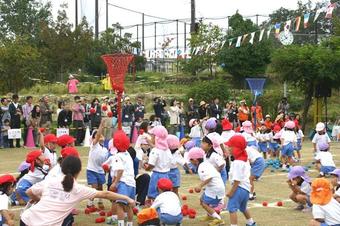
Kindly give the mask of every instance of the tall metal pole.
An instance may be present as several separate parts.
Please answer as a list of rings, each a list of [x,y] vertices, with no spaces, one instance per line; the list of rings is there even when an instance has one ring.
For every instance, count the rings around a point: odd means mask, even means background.
[[[259,16],[260,15],[256,14],[256,25],[258,26],[259,25],[259,21],[258,20]]]
[[[156,27],[157,22],[154,22],[154,49],[156,52],[157,44],[157,25]]]
[[[196,16],[195,15],[195,0],[191,0],[191,20],[190,33],[194,33],[195,31]]]
[[[106,30],[107,30],[109,26],[108,13],[108,9],[109,3],[108,5],[108,0],[106,0]]]
[[[184,54],[186,58],[186,48],[187,50],[186,45],[186,36],[187,38],[186,33],[186,27],[187,25],[185,21],[184,24]]]
[[[78,0],[75,0],[75,27],[79,26],[78,25]]]
[[[143,53],[145,50],[145,46],[144,39],[145,39],[144,32],[144,27],[145,29],[144,22],[144,12],[142,15],[142,49]]]
[[[178,59],[179,45],[179,31],[178,22],[178,18],[176,21],[176,56]],[[176,70],[178,74],[179,65],[179,61],[177,59]]]
[[[95,0],[95,38],[98,39],[99,35],[99,22],[98,7],[98,0]]]
[[[139,26],[137,23],[137,44],[139,41]],[[137,48],[137,55],[141,55],[138,53],[140,53],[139,49],[141,48]],[[140,46],[139,45],[139,47],[140,47]]]

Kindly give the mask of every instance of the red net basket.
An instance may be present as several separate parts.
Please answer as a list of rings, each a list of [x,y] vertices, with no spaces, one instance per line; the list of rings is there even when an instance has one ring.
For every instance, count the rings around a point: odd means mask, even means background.
[[[128,70],[128,66],[133,59],[135,57],[131,54],[123,54],[119,53],[117,54],[109,54],[101,56],[107,67],[107,70],[109,74],[111,82],[112,87],[114,91],[122,93],[124,90],[124,85],[125,75]]]

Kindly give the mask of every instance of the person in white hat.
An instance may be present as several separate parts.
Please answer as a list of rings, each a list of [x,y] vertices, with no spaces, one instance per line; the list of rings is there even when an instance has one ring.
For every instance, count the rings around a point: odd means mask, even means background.
[[[326,132],[325,124],[321,122],[320,122],[316,124],[316,129],[315,127],[316,132],[312,140],[313,145],[314,149],[314,152],[317,153],[319,152],[319,149],[318,144],[321,143],[328,143],[328,145],[331,141],[327,133]]]

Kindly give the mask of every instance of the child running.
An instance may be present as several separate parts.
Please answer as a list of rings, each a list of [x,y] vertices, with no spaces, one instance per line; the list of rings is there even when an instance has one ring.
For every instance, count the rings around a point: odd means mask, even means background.
[[[256,199],[255,186],[254,181],[260,178],[262,175],[266,167],[265,161],[261,154],[258,150],[253,147],[247,147],[246,150],[251,167],[251,172],[250,181],[251,187],[249,195],[249,200],[254,200]]]
[[[329,151],[329,144],[325,142],[321,143],[318,143],[318,146],[319,152],[317,152],[315,157],[316,163],[316,168],[317,168],[319,172],[319,176],[322,177],[329,174],[331,172],[335,170],[336,168],[333,158],[333,156]]]
[[[10,212],[8,209],[9,201],[9,197],[12,193],[14,189],[14,185],[16,181],[16,180],[12,175],[6,174],[2,176],[0,176],[0,225],[4,225],[13,226],[15,225],[14,220],[14,213]]]
[[[293,164],[293,159],[292,159],[295,147],[296,147],[297,139],[297,138],[295,131],[294,132],[295,124],[293,121],[288,121],[285,123],[285,127],[283,132],[282,133],[280,138],[282,147],[281,150],[281,156],[282,168],[285,169],[289,168],[290,167],[288,166]]]
[[[320,152],[319,151],[318,143],[330,143],[331,141],[327,133],[326,132],[325,124],[321,122],[319,122],[318,124],[317,122],[316,129],[315,127],[316,132],[312,140],[313,145],[314,149],[314,153]]]

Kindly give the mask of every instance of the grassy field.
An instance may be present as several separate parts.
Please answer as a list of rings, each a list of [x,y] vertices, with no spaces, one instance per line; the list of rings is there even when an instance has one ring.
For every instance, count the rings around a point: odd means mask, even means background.
[[[256,186],[257,200],[247,203],[253,218],[261,226],[298,226],[307,225],[309,221],[312,217],[311,213],[303,213],[292,209],[296,206],[288,198],[290,192],[286,183],[287,177],[287,173],[279,171],[272,172],[267,168],[263,176],[255,185]],[[207,223],[200,222],[199,218],[205,215],[205,213],[199,204],[199,194],[189,194],[188,189],[193,187],[199,182],[198,175],[183,175],[182,180],[182,186],[180,189],[180,195],[187,195],[187,200],[182,202],[192,208],[196,209],[197,213],[196,219],[185,218],[183,225],[207,225]],[[1,161],[0,168],[0,174],[9,172],[12,173],[16,172],[17,167],[23,159],[28,150],[22,149],[0,149],[0,156]],[[80,215],[76,216],[76,225],[86,226],[95,224],[94,222],[98,214],[84,215],[84,208],[87,202],[82,202],[79,207],[81,211]],[[304,141],[302,154],[303,158],[301,165],[308,165],[312,160],[312,148],[310,141]],[[85,171],[87,162],[87,158],[88,152],[87,148],[79,148],[83,165],[83,169],[79,181],[81,183],[86,183]],[[340,167],[340,143],[332,143],[331,149],[338,167]],[[229,217],[228,213],[221,213],[226,224],[229,225]],[[19,220],[20,207],[14,207],[13,209],[16,213],[16,220]],[[312,168],[308,172],[314,179],[317,175],[316,170]],[[239,213],[239,225],[245,225],[245,221],[242,215]],[[277,201],[283,201],[283,207],[276,207]],[[261,203],[266,200],[270,205],[264,208]],[[105,202],[107,211],[110,203]],[[227,184],[227,190],[231,186]]]

